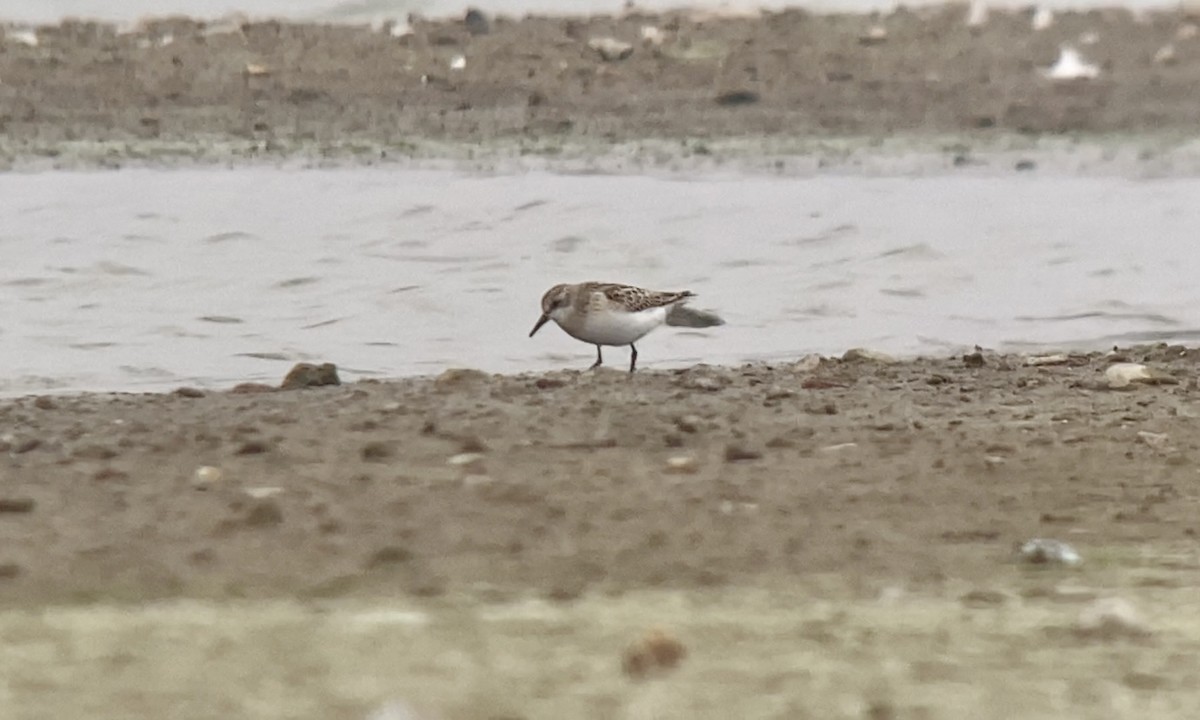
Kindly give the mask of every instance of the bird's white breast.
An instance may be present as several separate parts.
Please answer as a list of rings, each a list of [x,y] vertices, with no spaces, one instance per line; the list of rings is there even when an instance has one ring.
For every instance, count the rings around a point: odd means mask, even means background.
[[[577,339],[594,344],[620,346],[633,343],[664,322],[668,311],[668,307],[658,307],[635,312],[629,312],[608,310],[583,313],[576,312],[561,320],[556,319],[566,332]]]

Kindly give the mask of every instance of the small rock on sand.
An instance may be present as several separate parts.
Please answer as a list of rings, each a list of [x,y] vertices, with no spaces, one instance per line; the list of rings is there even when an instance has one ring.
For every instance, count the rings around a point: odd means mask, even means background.
[[[623,60],[629,57],[633,51],[633,45],[611,37],[603,37],[599,38],[594,38],[588,41],[588,46],[599,54],[602,59],[609,62]]]
[[[629,646],[623,656],[622,666],[626,675],[632,679],[638,680],[664,673],[677,667],[686,655],[686,649],[678,639],[661,630],[656,629],[648,632],[640,639]]]
[[[1069,566],[1074,566],[1081,563],[1082,559],[1078,552],[1067,543],[1054,539],[1034,538],[1021,545],[1017,552],[1018,556],[1027,563],[1044,565],[1049,564],[1059,564]]]
[[[845,362],[870,362],[882,364],[893,364],[897,362],[896,358],[885,353],[861,348],[853,348],[843,353],[842,360]]]
[[[332,385],[341,385],[336,366],[332,363],[323,363],[319,365],[307,363],[299,363],[294,366],[285,377],[281,385],[281,389],[288,390],[306,387],[312,387]]]
[[[475,8],[469,8],[465,13],[463,21],[465,27],[469,34],[474,35],[483,35],[490,32],[490,22],[484,13]]]

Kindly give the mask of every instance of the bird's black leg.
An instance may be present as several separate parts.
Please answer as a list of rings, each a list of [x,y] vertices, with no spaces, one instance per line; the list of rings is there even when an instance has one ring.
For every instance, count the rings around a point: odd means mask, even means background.
[[[631,349],[630,373],[633,373],[635,369],[638,354],[635,345],[631,343],[630,345]]]
[[[589,370],[594,370],[602,365],[602,361],[601,346],[596,344],[597,352],[597,359],[595,363],[591,366],[590,366]]]

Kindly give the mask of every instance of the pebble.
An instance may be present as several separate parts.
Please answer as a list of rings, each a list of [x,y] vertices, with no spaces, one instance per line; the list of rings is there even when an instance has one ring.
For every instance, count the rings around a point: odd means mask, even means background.
[[[860,36],[859,40],[860,44],[867,45],[874,45],[886,42],[888,35],[886,28],[882,26],[872,26],[865,35]]]
[[[1053,539],[1035,538],[1023,544],[1018,550],[1018,556],[1024,561],[1031,564],[1059,564],[1069,566],[1075,566],[1081,563],[1082,559],[1078,552],[1070,545],[1061,541]]]
[[[483,459],[484,454],[476,452],[466,452],[454,455],[447,460],[447,464],[454,466],[463,466],[475,463]]]
[[[807,354],[794,364],[794,369],[798,372],[810,372],[814,371],[820,367],[823,358],[817,354]]]
[[[1052,80],[1064,80],[1095,79],[1101,74],[1099,66],[1085,62],[1079,52],[1073,48],[1064,47],[1060,49],[1060,56],[1054,65],[1040,70],[1043,76]]]
[[[664,42],[665,38],[663,33],[658,27],[649,25],[643,25],[640,30],[641,38],[645,44],[653,46],[661,46]]]
[[[490,32],[490,23],[486,15],[476,8],[468,8],[465,14],[463,21],[465,27],[469,34],[476,36],[486,34]]]
[[[336,366],[332,363],[324,363],[317,365],[306,363],[297,363],[286,375],[280,387],[285,390],[320,386],[341,385]]]
[[[250,440],[241,445],[236,452],[237,455],[249,455],[262,454],[268,452],[270,448],[268,444],[259,440]]]
[[[243,492],[252,499],[263,499],[272,497],[281,494],[284,488],[277,486],[257,486],[246,488]]]
[[[872,362],[882,364],[894,364],[898,361],[895,357],[881,352],[860,348],[853,348],[848,350],[843,354],[842,359],[845,362]]]
[[[857,447],[857,443],[853,442],[847,442],[827,446],[820,448],[824,452],[835,452],[855,448]]]
[[[391,457],[393,453],[391,444],[383,441],[372,441],[367,443],[361,448],[360,453],[363,460],[369,462],[381,462]]]
[[[462,55],[455,55],[450,62],[450,70],[463,70],[466,66],[466,58]]]
[[[1023,359],[1023,365],[1030,367],[1035,367],[1067,364],[1071,358],[1066,354],[1059,353],[1055,354],[1036,356],[1029,356]]]
[[[633,51],[633,45],[611,37],[604,37],[600,38],[593,38],[588,41],[588,46],[597,52],[603,60],[609,62],[623,60],[629,57]]]
[[[39,44],[39,39],[35,30],[27,29],[8,29],[4,34],[4,38],[9,41],[15,42],[30,47],[37,47]]]
[[[677,667],[686,656],[686,649],[681,641],[664,631],[656,629],[648,632],[625,650],[622,661],[622,668],[628,678],[639,680],[656,675],[660,675]]]
[[[1031,19],[1031,26],[1034,31],[1040,31],[1049,28],[1053,23],[1054,18],[1053,11],[1048,8],[1038,8]]]
[[[986,363],[984,356],[982,352],[976,351],[974,352],[965,354],[962,356],[962,360],[965,366],[971,368],[985,367]]]
[[[987,23],[989,12],[988,4],[983,0],[972,0],[969,5],[967,16],[965,22],[968,28],[976,29],[981,28]]]
[[[726,446],[725,453],[725,460],[728,462],[734,462],[754,460],[762,458],[763,456],[762,452],[744,445],[734,443]]]
[[[687,456],[672,456],[667,459],[666,464],[667,472],[675,474],[693,474],[698,470],[699,464],[695,457]]]
[[[193,475],[193,487],[199,490],[205,490],[222,480],[223,474],[220,468],[212,466],[200,466],[195,471]]]

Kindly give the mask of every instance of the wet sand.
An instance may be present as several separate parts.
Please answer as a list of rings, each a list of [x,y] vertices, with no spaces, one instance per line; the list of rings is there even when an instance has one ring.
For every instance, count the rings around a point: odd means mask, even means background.
[[[493,19],[484,34],[473,34],[464,22],[413,22],[409,36],[363,27],[275,23],[202,23],[181,19],[145,22],[128,33],[108,25],[72,23],[38,29],[36,47],[17,41],[10,28],[0,60],[0,157],[8,164],[81,165],[303,158],[317,161],[368,162],[421,156],[496,152],[554,157],[578,146],[596,153],[620,143],[668,140],[645,154],[706,157],[711,143],[737,138],[750,141],[750,150],[815,151],[821,141],[854,138],[862,145],[901,135],[961,155],[976,147],[1019,142],[1021,138],[1150,135],[1167,142],[1186,140],[1200,108],[1200,43],[1192,20],[1178,12],[1135,15],[1122,9],[1060,14],[1046,30],[1034,31],[1028,11],[993,12],[983,27],[967,27],[965,6],[946,6],[880,15],[818,15],[792,11],[749,18],[676,14],[620,17]],[[1056,82],[1042,76],[1064,45],[1076,46],[1101,72],[1095,80]],[[588,42],[609,35],[635,46],[626,59],[604,61]],[[659,29],[661,43],[642,41],[645,26]]]
[[[504,376],[454,369],[436,377],[261,394],[192,391],[182,394],[22,398],[0,404],[7,454],[1,518],[4,573],[0,601],[108,598],[479,594],[497,599],[532,594],[567,601],[590,591],[790,584],[820,577],[834,595],[871,596],[891,585],[934,591],[951,581],[1016,583],[1021,571],[1010,563],[1013,544],[1042,534],[1078,542],[1084,555],[1166,556],[1194,545],[1193,397],[1196,352],[1163,348],[1126,353],[1179,376],[1179,384],[1116,391],[1101,388],[1106,356],[1074,356],[1069,365],[1027,368],[1017,356],[995,356],[976,369],[957,359],[884,362],[825,360],[816,370],[790,364],[625,373],[613,370]]]

